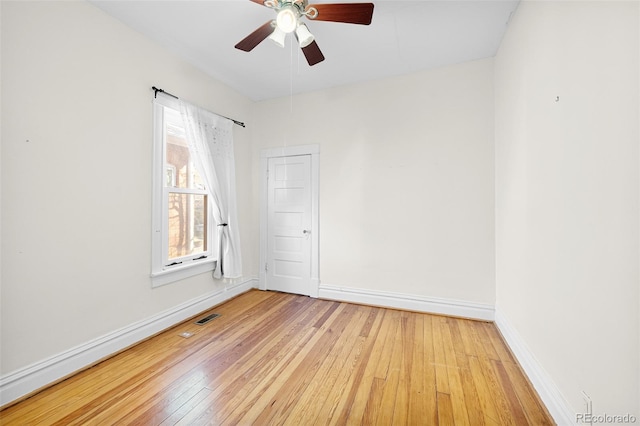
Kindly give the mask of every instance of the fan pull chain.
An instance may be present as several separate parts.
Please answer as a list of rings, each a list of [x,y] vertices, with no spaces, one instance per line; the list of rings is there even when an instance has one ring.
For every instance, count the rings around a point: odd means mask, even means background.
[[[292,38],[291,42],[290,55],[290,115],[293,115],[293,62],[294,40],[293,34],[291,37]]]

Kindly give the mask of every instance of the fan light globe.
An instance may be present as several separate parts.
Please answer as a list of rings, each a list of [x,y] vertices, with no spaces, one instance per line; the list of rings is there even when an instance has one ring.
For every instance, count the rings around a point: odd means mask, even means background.
[[[305,24],[300,24],[296,30],[296,34],[300,48],[304,48],[310,45],[314,40],[314,36],[310,32]]]
[[[286,35],[280,28],[276,26],[274,30],[270,36],[268,38],[281,48],[284,48]]]
[[[276,21],[277,25],[280,30],[285,33],[291,33],[296,29],[297,25],[297,16],[291,7],[286,7],[281,10],[277,15]]]

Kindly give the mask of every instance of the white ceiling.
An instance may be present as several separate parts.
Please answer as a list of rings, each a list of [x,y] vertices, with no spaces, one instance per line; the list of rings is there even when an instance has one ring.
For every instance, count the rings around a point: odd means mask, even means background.
[[[373,23],[368,26],[305,20],[326,60],[312,67],[308,66],[305,57],[289,35],[284,50],[267,39],[249,53],[235,49],[234,45],[261,25],[275,17],[275,11],[248,0],[141,0],[90,0],[94,5],[179,55],[208,74],[256,101],[402,74],[494,56],[498,48],[510,17],[520,0],[470,0],[374,1]],[[354,1],[311,0],[310,3],[333,3]]]

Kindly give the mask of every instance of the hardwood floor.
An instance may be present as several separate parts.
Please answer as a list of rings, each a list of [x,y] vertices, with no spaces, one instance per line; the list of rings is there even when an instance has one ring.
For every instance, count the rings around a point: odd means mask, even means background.
[[[188,321],[136,346],[0,412],[0,424],[77,425],[127,424],[146,425],[195,425],[206,424],[249,425],[287,424],[296,425],[328,424],[347,425],[547,425],[553,422],[492,323],[467,320],[321,300],[286,294],[253,290],[210,310],[222,315],[201,327]],[[194,333],[191,338],[180,337],[183,332]]]

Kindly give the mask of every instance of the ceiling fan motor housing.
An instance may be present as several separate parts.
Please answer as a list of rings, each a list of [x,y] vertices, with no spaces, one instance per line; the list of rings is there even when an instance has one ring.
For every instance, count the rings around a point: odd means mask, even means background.
[[[289,10],[295,14],[296,19],[300,18],[301,16],[305,16],[313,20],[318,15],[318,11],[313,7],[308,8],[308,0],[268,0],[264,2],[265,6],[273,9],[280,12],[285,10]]]

